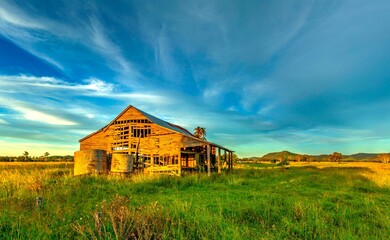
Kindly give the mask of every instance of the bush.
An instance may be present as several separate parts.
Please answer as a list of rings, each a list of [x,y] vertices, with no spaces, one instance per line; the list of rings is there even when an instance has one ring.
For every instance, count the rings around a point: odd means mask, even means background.
[[[281,162],[277,164],[277,166],[281,166],[290,165],[290,163],[285,159],[281,161]]]

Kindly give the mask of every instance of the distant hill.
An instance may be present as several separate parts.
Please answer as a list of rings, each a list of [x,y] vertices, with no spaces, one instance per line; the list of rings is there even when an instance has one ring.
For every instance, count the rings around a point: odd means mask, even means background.
[[[379,154],[371,153],[359,153],[355,154],[349,155],[349,157],[360,160],[372,158],[376,158],[378,155]]]
[[[274,152],[268,153],[260,158],[260,160],[266,161],[269,160],[283,160],[285,158],[290,159],[294,159],[298,154],[294,153],[284,150],[285,151],[278,152]]]
[[[272,160],[280,161],[284,160],[293,161],[329,161],[329,154],[314,155],[300,154],[291,152],[284,150],[285,151],[278,152],[274,152],[268,153],[261,157],[257,157],[247,158],[244,160],[255,161],[274,161]],[[358,153],[354,154],[348,155],[343,155],[342,157],[342,161],[363,161],[378,162],[380,161],[377,157],[379,153]]]

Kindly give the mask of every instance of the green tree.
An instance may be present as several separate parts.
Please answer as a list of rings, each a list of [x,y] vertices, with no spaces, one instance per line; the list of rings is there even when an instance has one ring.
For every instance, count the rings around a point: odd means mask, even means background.
[[[305,162],[309,162],[310,160],[310,156],[309,156],[305,154],[305,155],[302,156],[301,161]]]
[[[206,140],[206,128],[198,126],[198,128],[197,126],[194,130],[194,136],[203,140]]]
[[[28,159],[29,153],[26,151],[24,151],[23,156],[24,156],[24,160],[27,161]]]
[[[337,152],[332,153],[334,154],[329,155],[329,157],[330,161],[335,162],[336,162],[340,163],[342,158],[342,154]]]
[[[47,160],[50,155],[50,153],[49,152],[45,152],[44,154],[44,158],[46,162]]]
[[[238,162],[240,160],[238,156],[236,156],[238,155],[233,153],[232,158],[233,162]]]
[[[380,154],[378,155],[378,159],[379,159],[384,163],[390,163],[390,154]]]

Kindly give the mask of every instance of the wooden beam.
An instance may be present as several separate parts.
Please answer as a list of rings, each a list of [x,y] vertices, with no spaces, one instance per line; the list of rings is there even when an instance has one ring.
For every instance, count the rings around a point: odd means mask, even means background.
[[[198,152],[192,151],[181,151],[181,153],[195,154]]]
[[[208,172],[208,176],[211,176],[211,165],[210,150],[210,145],[207,145],[207,162]]]
[[[218,174],[222,173],[221,172],[221,150],[222,149],[218,148],[218,154],[217,158],[218,164]]]

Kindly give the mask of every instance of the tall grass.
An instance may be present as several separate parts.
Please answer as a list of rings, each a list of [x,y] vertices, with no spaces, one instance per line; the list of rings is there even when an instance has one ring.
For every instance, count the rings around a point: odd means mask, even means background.
[[[0,196],[0,239],[61,239],[65,238],[128,239],[260,239],[386,239],[390,233],[390,189],[387,184],[379,185],[368,176],[375,176],[375,171],[369,168],[324,167],[320,168],[309,166],[282,168],[260,168],[238,169],[232,174],[214,174],[210,177],[202,174],[188,174],[180,178],[167,176],[147,177],[139,175],[126,178],[107,176],[72,177],[72,165],[0,168],[1,179]],[[36,196],[43,196],[43,203],[41,207],[36,206]]]

